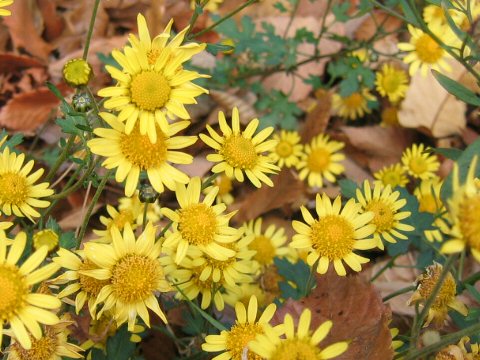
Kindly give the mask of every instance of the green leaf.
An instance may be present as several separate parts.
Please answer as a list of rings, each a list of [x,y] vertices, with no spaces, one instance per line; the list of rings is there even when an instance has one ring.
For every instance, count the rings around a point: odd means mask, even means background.
[[[136,345],[130,341],[130,334],[127,329],[127,325],[122,325],[117,331],[114,336],[110,337],[107,342],[107,360],[128,360],[132,357],[136,347]]]
[[[307,289],[308,281],[310,274],[310,267],[306,263],[301,260],[294,264],[292,264],[289,260],[285,259],[275,258],[274,263],[278,270],[278,274],[282,276],[285,279],[278,284],[282,294],[282,298],[287,299],[287,298],[298,299],[302,298],[307,293],[311,290]],[[293,288],[292,283],[297,286]]]
[[[460,157],[463,152],[462,151],[462,150],[454,148],[433,148],[433,151],[447,158],[455,161],[456,160]]]
[[[333,4],[332,11],[335,16],[336,20],[340,22],[344,22],[348,21],[351,17],[347,13],[350,7],[350,2],[345,2],[341,3]]]
[[[414,12],[411,8],[409,3],[408,0],[400,0],[399,2],[405,17],[408,22],[418,28],[420,28],[421,27],[416,16]],[[414,9],[417,10],[419,9]]]
[[[343,197],[347,198],[355,198],[356,196],[356,190],[358,186],[355,182],[349,179],[342,179],[338,181],[341,191]]]
[[[442,86],[450,93],[456,97],[460,100],[472,105],[476,106],[480,106],[480,98],[473,92],[461,84],[454,80],[442,74],[435,70],[432,70],[433,75]]]
[[[76,247],[77,245],[77,241],[74,232],[65,232],[60,235],[59,242],[60,247],[68,249],[72,249]]]

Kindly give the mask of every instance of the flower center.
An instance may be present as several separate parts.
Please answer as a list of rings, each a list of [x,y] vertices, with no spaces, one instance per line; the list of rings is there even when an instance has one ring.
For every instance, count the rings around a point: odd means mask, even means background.
[[[29,195],[29,187],[26,180],[24,176],[14,172],[6,172],[0,175],[0,203],[9,204],[20,205],[24,203],[27,199]]]
[[[109,225],[108,230],[114,225],[120,230],[122,230],[127,223],[131,223],[134,219],[132,211],[128,209],[124,210],[121,210],[118,214]]]
[[[161,74],[154,71],[144,71],[134,76],[130,84],[130,89],[132,102],[136,104],[141,110],[154,111],[164,106],[169,99],[171,90],[168,80]]]
[[[33,236],[34,247],[37,249],[41,247],[42,246],[47,246],[49,251],[52,251],[58,244],[59,238],[57,234],[57,233],[50,229],[48,229],[40,231]]]
[[[262,327],[257,323],[246,323],[242,324],[236,323],[227,334],[226,344],[226,348],[231,355],[231,359],[236,360],[262,360],[262,357],[248,350],[248,343],[252,340],[254,340],[256,335],[264,332]],[[247,357],[244,355],[248,353]]]
[[[122,134],[120,140],[120,149],[127,160],[131,162],[134,166],[138,166],[142,169],[149,169],[158,167],[166,161],[167,157],[167,151],[166,136],[157,127],[157,140],[155,144],[151,143],[148,135],[144,135],[140,134],[138,126],[136,126],[130,134]]]
[[[427,171],[428,169],[428,165],[426,161],[423,157],[415,157],[410,160],[409,165],[410,170],[414,173],[418,175],[423,173]]]
[[[21,360],[48,360],[52,359],[57,358],[56,354],[57,346],[57,336],[53,328],[49,327],[46,327],[42,337],[38,339],[31,338],[32,342],[31,350],[24,350],[17,342],[13,346],[13,351],[15,355],[17,355],[16,359]]]
[[[28,287],[23,277],[18,271],[17,267],[7,264],[0,264],[0,287],[1,291],[0,302],[0,322],[7,322],[25,306],[26,297],[29,291]]]
[[[284,158],[288,158],[293,152],[293,147],[289,142],[285,141],[281,141],[277,144],[276,148],[276,152],[279,157]]]
[[[310,344],[308,337],[302,339],[287,339],[281,342],[276,350],[269,359],[274,360],[301,360],[320,359],[320,350],[317,346]]]
[[[415,44],[415,48],[417,55],[421,62],[432,64],[436,63],[443,55],[443,50],[428,34],[422,34],[417,40]]]
[[[231,179],[227,176],[222,174],[219,178],[219,180],[216,185],[220,188],[219,189],[218,195],[225,195],[229,193],[232,189],[232,183]]]
[[[214,239],[217,227],[217,221],[216,216],[212,208],[202,203],[200,204],[193,204],[185,208],[180,210],[180,220],[178,226],[178,228],[183,238],[193,245],[207,245],[214,241]]]
[[[355,240],[354,239],[354,227],[345,219],[338,215],[328,215],[316,221],[311,227],[311,231],[310,236],[313,248],[322,256],[326,257],[330,260],[341,259],[352,252]]]
[[[401,84],[401,78],[395,74],[388,74],[383,76],[382,86],[387,93],[393,93],[398,89]]]
[[[344,106],[350,109],[356,109],[362,106],[364,100],[363,96],[359,93],[357,92],[353,92],[350,96],[343,98],[343,100]]]
[[[131,304],[146,300],[157,288],[157,281],[161,274],[161,269],[159,263],[148,257],[135,254],[129,254],[120,259],[115,265],[112,271],[112,277],[111,281],[113,290],[120,301],[126,304]]]
[[[376,231],[379,233],[390,230],[394,227],[394,214],[391,207],[386,203],[380,200],[373,200],[369,202],[365,208],[366,211],[371,211],[374,213],[374,217],[372,223],[376,225]]]
[[[253,169],[257,162],[258,156],[256,152],[255,147],[251,140],[237,134],[233,134],[226,138],[222,148],[221,153],[225,159],[228,164],[235,168],[248,169]]]
[[[444,281],[440,290],[437,295],[433,304],[432,305],[432,309],[442,309],[446,307],[450,303],[454,300],[456,293],[456,284],[454,279],[450,272],[448,273]],[[422,278],[419,282],[418,290],[423,299],[428,299],[432,292],[439,279],[441,273],[444,267],[438,266],[430,266],[427,271],[427,275]]]
[[[275,256],[275,248],[272,244],[271,239],[263,235],[256,236],[256,237],[248,246],[251,250],[256,250],[257,252],[253,258],[258,261],[261,265],[267,265],[272,263]]]
[[[472,197],[465,197],[461,203],[459,212],[459,216],[460,229],[462,234],[466,240],[469,246],[477,250],[480,250],[480,220],[479,222],[480,214],[480,194],[477,194]]]
[[[331,154],[326,149],[320,148],[316,148],[318,149],[315,149],[310,153],[307,161],[308,167],[311,171],[316,172],[322,172],[326,170],[327,170],[328,166],[330,163],[330,158]]]
[[[383,176],[382,181],[384,185],[389,185],[393,188],[401,184],[401,175],[393,171],[390,172],[386,172]]]
[[[91,298],[95,298],[103,287],[109,284],[109,280],[99,280],[95,278],[85,275],[81,274],[80,271],[87,270],[92,270],[98,268],[94,263],[87,259],[82,262],[79,268],[79,282],[81,286],[82,291],[83,291]]]

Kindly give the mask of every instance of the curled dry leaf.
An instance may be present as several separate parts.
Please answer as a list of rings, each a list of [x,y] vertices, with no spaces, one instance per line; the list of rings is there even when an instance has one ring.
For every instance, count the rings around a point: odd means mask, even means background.
[[[328,125],[331,113],[332,101],[332,95],[330,92],[323,90],[319,90],[315,93],[316,99],[313,109],[307,111],[306,119],[304,124],[300,133],[303,143],[308,143],[311,139],[325,131]]]
[[[41,67],[45,66],[41,62],[31,57],[23,55],[18,55],[10,53],[2,53],[0,56],[0,73],[7,74],[14,73],[28,68]]]

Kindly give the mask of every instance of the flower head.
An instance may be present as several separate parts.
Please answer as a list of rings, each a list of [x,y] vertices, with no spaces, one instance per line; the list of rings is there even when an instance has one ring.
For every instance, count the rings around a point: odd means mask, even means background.
[[[383,167],[383,168],[373,174],[376,180],[375,183],[379,183],[385,186],[389,185],[392,189],[398,186],[403,187],[408,184],[408,179],[405,174],[405,170],[401,164],[394,164],[392,165]]]
[[[408,80],[407,75],[404,70],[400,69],[388,64],[383,64],[381,71],[377,71],[376,75],[376,79],[375,83],[377,91],[383,96],[388,98],[393,103],[397,102],[405,96],[406,91],[408,88]]]
[[[418,178],[422,180],[435,177],[435,172],[439,169],[440,165],[437,156],[426,151],[424,144],[413,144],[411,148],[406,149],[403,154],[401,160],[404,167],[408,174],[415,178]]]
[[[368,102],[375,101],[375,97],[371,94],[367,88],[364,88],[347,96],[343,97],[338,94],[333,94],[333,108],[336,110],[337,114],[343,118],[350,120],[355,120],[362,117],[366,114],[372,112],[368,105]]]
[[[226,205],[231,205],[234,201],[234,196],[232,195],[233,187],[233,180],[224,173],[218,175],[215,179],[212,185],[205,188],[204,193],[207,194],[211,191],[213,186],[218,187],[218,192],[215,200],[216,204],[224,203]]]
[[[2,8],[10,5],[13,4],[13,0],[0,0],[0,16],[10,16],[12,12],[6,9],[2,9]]]
[[[301,139],[299,134],[295,131],[288,131],[282,130],[278,133],[274,134],[273,139],[277,141],[275,148],[271,150],[270,156],[275,163],[280,167],[291,167],[297,165],[302,154],[303,145],[299,143]]]
[[[321,196],[317,193],[316,202],[316,212],[319,219],[314,219],[308,210],[302,206],[301,210],[305,223],[295,220],[292,224],[294,229],[297,233],[290,244],[294,248],[310,250],[306,262],[312,267],[318,260],[317,272],[324,275],[327,271],[331,261],[338,275],[345,276],[346,272],[343,262],[355,271],[360,271],[362,263],[367,263],[369,259],[356,254],[353,250],[365,250],[374,248],[377,244],[377,240],[369,237],[375,233],[375,225],[371,223],[374,217],[374,212],[365,212],[360,215],[361,206],[352,199],[346,202],[343,208],[340,195],[332,203],[325,193]]]
[[[59,238],[58,233],[51,229],[46,229],[36,232],[33,236],[33,245],[36,250],[40,249],[43,246],[47,246],[47,247],[50,253],[52,251],[58,246],[59,242]]]
[[[70,60],[64,65],[63,70],[63,75],[65,80],[70,86],[75,87],[87,85],[90,79],[93,75],[93,71],[91,65],[85,60],[81,58],[75,58]]]

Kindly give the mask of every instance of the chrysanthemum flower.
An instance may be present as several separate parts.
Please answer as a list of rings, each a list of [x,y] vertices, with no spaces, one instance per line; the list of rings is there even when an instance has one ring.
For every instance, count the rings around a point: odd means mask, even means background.
[[[163,246],[170,247],[174,247],[176,251],[175,263],[179,264],[185,256],[190,246],[196,246],[202,251],[213,258],[220,260],[225,260],[234,255],[234,251],[224,245],[235,241],[240,237],[242,232],[227,225],[234,213],[222,215],[226,208],[224,204],[212,205],[218,192],[218,187],[212,187],[211,191],[206,195],[202,202],[200,202],[201,188],[201,180],[197,177],[193,177],[187,187],[178,184],[176,191],[176,197],[181,209],[176,211],[166,208],[161,209],[164,215],[174,222],[172,226],[173,231],[166,238]]]
[[[170,190],[175,190],[176,182],[187,183],[189,179],[187,175],[169,164],[190,164],[193,160],[193,156],[174,150],[186,148],[196,142],[196,136],[173,136],[191,124],[187,121],[179,121],[167,127],[168,131],[164,132],[154,125],[154,131],[156,131],[156,143],[152,143],[148,136],[141,134],[137,125],[127,134],[125,125],[119,121],[115,115],[107,113],[100,113],[100,115],[112,128],[98,128],[93,131],[99,137],[88,141],[88,145],[93,153],[107,157],[102,165],[109,169],[116,169],[116,182],[122,182],[126,180],[125,189],[126,196],[133,196],[137,187],[141,171],[145,171],[150,182],[155,190],[160,193],[164,191],[164,185]]]
[[[36,339],[41,339],[42,331],[39,323],[47,325],[53,325],[59,322],[58,316],[47,310],[60,308],[61,303],[55,296],[33,292],[32,287],[36,284],[49,278],[58,270],[58,266],[52,262],[40,268],[37,267],[45,260],[48,251],[47,247],[42,247],[27,258],[21,265],[17,264],[24,252],[28,236],[23,232],[19,232],[7,252],[7,239],[0,235],[0,287],[1,291],[0,302],[0,345],[5,325],[10,326],[9,334],[17,340],[24,349],[30,349],[32,345],[30,334]]]
[[[231,205],[234,201],[234,197],[231,193],[233,189],[233,180],[224,174],[219,174],[214,180],[212,186],[205,187],[204,193],[207,194],[212,188],[213,185],[219,188],[216,198],[216,204],[224,203],[226,205]]]
[[[432,4],[424,7],[423,12],[423,17],[425,22],[430,26],[435,26],[439,27],[440,26],[447,25],[447,22],[444,10],[441,6],[437,6],[437,5]],[[450,15],[454,15],[452,11]]]
[[[217,173],[225,172],[227,176],[231,178],[235,177],[237,181],[244,182],[244,173],[254,186],[261,187],[262,182],[269,186],[273,186],[273,181],[265,174],[274,174],[280,169],[272,163],[272,160],[268,157],[261,154],[274,148],[276,144],[276,140],[269,140],[265,141],[273,131],[273,127],[268,127],[262,130],[254,136],[254,134],[259,124],[259,119],[252,119],[243,132],[240,128],[240,121],[238,109],[235,106],[232,111],[232,127],[230,128],[227,123],[223,112],[219,111],[219,123],[223,136],[220,136],[211,126],[207,125],[207,129],[210,136],[203,134],[199,135],[203,142],[214,149],[217,153],[207,155],[207,160],[218,163],[212,168],[212,172]]]
[[[356,272],[361,271],[361,264],[369,262],[369,259],[356,254],[353,250],[366,250],[374,248],[377,244],[377,240],[372,237],[375,231],[375,225],[371,223],[374,217],[374,212],[366,212],[359,214],[361,207],[354,199],[348,200],[343,208],[340,195],[332,202],[325,193],[321,196],[317,193],[316,202],[316,212],[319,219],[314,219],[308,210],[302,206],[301,211],[306,224],[302,222],[294,220],[292,224],[294,229],[297,233],[290,244],[291,247],[299,249],[310,249],[307,258],[307,262],[311,267],[318,261],[317,272],[324,275],[332,261],[338,275],[345,276],[346,272],[343,261]]]
[[[302,154],[303,145],[299,143],[301,139],[299,134],[295,131],[288,131],[282,130],[278,133],[274,134],[273,139],[277,141],[277,145],[271,150],[270,156],[275,163],[280,167],[287,167],[289,168],[298,164],[299,160]]]
[[[106,209],[109,217],[104,216],[100,216],[100,222],[106,227],[103,229],[93,229],[93,231],[99,238],[93,241],[100,242],[111,243],[111,230],[112,226],[118,227],[118,230],[122,231],[127,223],[134,229],[137,227],[135,220],[137,216],[141,216],[142,212],[136,212],[137,208],[134,209],[130,208],[126,208],[122,210],[118,210],[114,207],[107,204]]]
[[[257,280],[253,283],[249,284],[245,283],[237,285],[238,289],[238,292],[233,292],[226,291],[224,297],[225,303],[233,307],[234,307],[237,302],[241,302],[247,307],[251,297],[254,296],[257,298],[259,306],[262,307],[272,303],[265,295],[265,294]]]
[[[299,177],[303,180],[307,178],[309,186],[314,187],[322,187],[325,179],[332,183],[336,182],[336,176],[337,176],[345,171],[344,167],[340,162],[345,159],[345,155],[339,151],[344,147],[344,143],[332,140],[330,140],[329,135],[321,134],[312,139],[310,144],[305,145],[304,150],[304,154],[297,166],[299,173]]]
[[[300,316],[297,326],[295,330],[294,320],[290,314],[286,314],[284,320],[284,330],[286,337],[285,339],[280,338],[272,328],[266,328],[265,334],[257,335],[256,339],[249,344],[250,349],[261,357],[268,360],[287,359],[301,359],[322,360],[335,358],[345,352],[349,344],[345,341],[334,343],[322,349],[318,346],[320,342],[326,338],[333,325],[332,321],[323,322],[313,333],[310,329],[311,323],[311,310],[306,308]]]
[[[109,280],[100,280],[86,275],[81,272],[88,270],[99,269],[91,260],[87,259],[83,250],[78,250],[74,253],[66,249],[62,248],[58,250],[58,257],[53,258],[53,261],[66,270],[58,277],[53,281],[57,284],[64,284],[69,283],[57,296],[62,299],[76,293],[74,304],[76,313],[79,314],[86,302],[92,318],[95,318],[96,310],[96,305],[95,303],[101,289],[105,286],[109,284]]]
[[[67,327],[75,323],[73,321],[63,320],[55,325],[49,326],[45,326],[42,336],[38,339],[32,338],[32,345],[30,349],[24,349],[20,343],[16,342],[14,338],[7,350],[7,360],[60,360],[64,358],[84,358],[80,353],[84,350],[76,345],[68,342],[68,336],[70,332]]]
[[[363,190],[357,189],[356,194],[357,199],[362,207],[362,211],[369,212],[373,212],[374,216],[371,222],[375,225],[376,229],[373,235],[379,249],[384,250],[384,245],[382,240],[392,243],[396,243],[396,239],[407,240],[407,236],[399,231],[408,232],[416,229],[412,226],[404,223],[401,221],[411,216],[411,211],[400,211],[407,203],[406,199],[399,198],[401,192],[397,191],[392,191],[390,186],[383,187],[383,185],[378,184],[374,185],[373,192],[370,186],[369,181],[365,179]]]
[[[204,5],[203,9],[208,11],[213,12],[217,11],[220,4],[221,5],[222,4],[224,0],[209,0],[205,6]],[[192,10],[195,9],[196,0],[190,0],[190,6]]]
[[[448,206],[449,214],[452,225],[448,235],[452,238],[444,243],[441,249],[442,253],[454,253],[463,251],[465,248],[469,248],[477,262],[480,262],[480,187],[475,178],[475,172],[477,165],[478,158],[476,155],[471,162],[467,176],[464,183],[460,184],[458,165],[454,165],[453,173],[452,177],[453,181],[453,187],[452,196],[448,201]]]
[[[376,180],[375,183],[379,183],[385,186],[389,185],[392,188],[399,186],[403,187],[408,184],[408,179],[405,174],[405,170],[401,164],[395,164],[383,167],[382,169],[378,171],[373,174]]]
[[[444,280],[439,292],[437,294],[433,303],[429,309],[427,317],[424,326],[428,326],[433,320],[436,327],[442,327],[447,316],[449,308],[455,310],[464,316],[468,315],[468,310],[466,306],[456,298],[456,283],[454,278],[450,272],[449,272]],[[443,265],[436,263],[426,268],[426,272],[417,278],[417,289],[410,299],[409,301],[409,305],[418,302],[425,302],[431,295],[438,281],[443,270]]]
[[[371,110],[368,106],[368,101],[375,101],[376,97],[371,94],[367,88],[364,88],[359,91],[353,93],[346,97],[343,97],[338,94],[333,94],[333,108],[340,117],[350,120],[355,120],[362,117],[366,114],[370,114]]]
[[[223,352],[215,357],[211,360],[257,360],[258,356],[250,351],[248,347],[249,342],[255,339],[256,336],[264,333],[265,328],[269,323],[274,315],[277,306],[273,303],[266,307],[262,314],[257,321],[258,313],[258,304],[256,296],[252,296],[248,304],[248,309],[246,309],[244,304],[240,302],[235,304],[235,308],[236,318],[235,323],[228,331],[224,330],[218,335],[210,335],[206,336],[205,341],[202,345],[202,349],[207,352]],[[276,326],[274,332],[278,335],[283,334],[282,330],[282,326]]]
[[[134,221],[137,225],[143,225],[143,214],[145,210],[145,203],[140,200],[138,190],[133,196],[129,197],[123,197],[118,200],[119,201],[118,210],[121,212],[125,210],[131,210],[132,214],[137,215]],[[150,222],[155,223],[160,220],[161,216],[161,208],[157,199],[154,203],[148,203],[147,207],[146,216],[146,220]]]
[[[437,156],[426,151],[424,144],[413,144],[411,148],[406,149],[403,154],[401,160],[404,167],[408,174],[415,178],[423,180],[436,177],[435,172],[439,169],[440,165]]]
[[[33,245],[36,250],[40,249],[43,246],[47,246],[49,252],[53,251],[58,246],[59,242],[59,238],[58,233],[51,229],[45,229],[35,233],[33,236]]]
[[[172,22],[169,23],[163,33],[151,40],[148,28],[144,17],[140,13],[137,18],[139,33],[139,40],[131,34],[130,39],[132,47],[125,47],[123,52],[114,50],[112,55],[122,68],[121,70],[107,64],[106,69],[117,82],[116,86],[105,88],[99,91],[97,95],[109,98],[103,105],[108,109],[119,111],[118,118],[120,122],[126,121],[125,130],[127,134],[131,134],[136,124],[141,135],[148,135],[152,143],[156,143],[157,137],[156,124],[165,132],[169,131],[167,117],[171,119],[178,117],[182,119],[189,119],[189,115],[183,104],[196,104],[195,97],[208,92],[190,81],[205,76],[193,71],[185,70],[182,64],[204,49],[206,45],[193,43],[181,45],[183,41],[188,28],[181,31],[168,43]]]
[[[402,59],[405,63],[410,64],[409,72],[412,77],[419,69],[422,76],[426,76],[427,73],[431,68],[440,72],[451,71],[451,67],[447,61],[446,61],[450,56],[432,37],[421,30],[410,25],[408,25],[408,29],[411,35],[410,43],[398,43],[398,49],[409,53]],[[443,43],[455,46],[456,40],[449,31],[442,31],[443,27],[438,24],[431,24],[430,28],[432,32],[442,39]]]
[[[7,146],[0,155],[0,211],[9,216],[13,214],[19,217],[27,217],[31,220],[35,217],[39,217],[41,214],[32,207],[45,208],[51,203],[45,200],[40,200],[40,198],[50,196],[55,192],[51,189],[48,189],[49,185],[47,182],[36,184],[35,183],[42,175],[44,170],[40,169],[29,175],[34,165],[34,161],[30,160],[24,166],[25,154],[18,155],[12,152]]]
[[[0,0],[0,16],[9,16],[11,15],[11,11],[6,9],[2,9],[2,8],[10,5],[13,4],[13,0]]]
[[[400,69],[388,64],[383,64],[381,71],[376,71],[376,79],[375,83],[377,91],[383,96],[388,98],[390,101],[394,103],[405,97],[406,91],[408,88],[408,80],[407,75],[404,70]]]
[[[131,332],[134,328],[137,315],[144,321],[146,325],[150,326],[149,308],[167,324],[166,315],[161,310],[155,294],[159,292],[165,292],[173,290],[165,279],[164,272],[159,260],[161,249],[161,242],[155,242],[155,229],[149,222],[143,232],[137,239],[128,223],[125,227],[123,234],[116,228],[112,226],[112,243],[108,245],[90,242],[85,245],[85,251],[88,260],[92,261],[99,269],[79,271],[84,275],[109,282],[100,291],[96,300],[96,304],[104,303],[101,312],[110,310],[119,326],[123,323],[128,321],[128,328]]]

